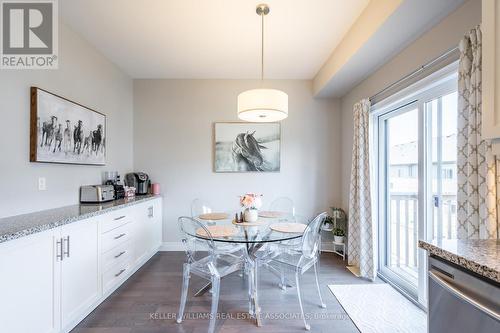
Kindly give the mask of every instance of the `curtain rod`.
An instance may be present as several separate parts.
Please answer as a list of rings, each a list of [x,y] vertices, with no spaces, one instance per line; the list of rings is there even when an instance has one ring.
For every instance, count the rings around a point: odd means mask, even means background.
[[[419,68],[400,79],[394,82],[385,88],[373,95],[369,98],[370,102],[372,102],[375,98],[389,90],[395,86],[406,80],[407,80],[418,74],[427,68],[435,64],[451,55],[453,53],[459,50],[458,46],[456,46],[437,57],[425,64],[419,67]]]

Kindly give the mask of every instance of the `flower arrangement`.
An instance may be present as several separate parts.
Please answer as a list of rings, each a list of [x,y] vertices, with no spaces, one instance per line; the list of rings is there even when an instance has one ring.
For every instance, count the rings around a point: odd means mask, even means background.
[[[262,194],[248,193],[240,197],[240,206],[246,209],[251,209],[255,210],[259,209],[262,205]]]

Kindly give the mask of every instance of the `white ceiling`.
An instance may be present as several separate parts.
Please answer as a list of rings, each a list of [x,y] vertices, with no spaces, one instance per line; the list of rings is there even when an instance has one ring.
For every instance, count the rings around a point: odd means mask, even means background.
[[[241,0],[141,0],[72,0],[60,2],[60,9],[63,20],[133,78],[180,78],[193,79],[214,78],[243,79],[260,77],[260,19],[254,11],[259,1]],[[266,0],[272,10],[266,18],[265,77],[272,79],[312,79],[366,6],[370,0]]]

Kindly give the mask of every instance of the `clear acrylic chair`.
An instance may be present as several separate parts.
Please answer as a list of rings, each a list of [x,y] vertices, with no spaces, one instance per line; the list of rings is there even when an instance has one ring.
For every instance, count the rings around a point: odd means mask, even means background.
[[[192,200],[191,207],[191,217],[197,219],[200,215],[205,214],[212,213],[212,207],[210,203],[201,199],[196,199]]]
[[[199,219],[200,215],[214,212],[211,204],[207,201],[197,198],[192,201],[191,206],[191,216],[192,218],[201,222],[205,222],[209,225],[215,225],[217,221],[204,221]],[[234,253],[238,251],[243,250],[243,245],[239,244],[233,244],[230,243],[226,244],[218,244],[217,251]]]
[[[300,281],[303,274],[312,267],[314,268],[317,289],[319,296],[321,307],[325,308],[326,306],[323,301],[320,289],[318,274],[319,256],[320,252],[321,240],[320,230],[327,213],[321,213],[309,223],[302,237],[301,247],[294,250],[284,251],[270,259],[270,264],[279,266],[281,268],[287,268],[295,272],[295,278],[298,298],[304,324],[306,329],[310,331],[310,326],[307,322],[306,318],[304,314],[301,291],[300,285]]]
[[[284,213],[288,216],[287,217],[291,216],[295,216],[295,206],[293,200],[287,197],[279,197],[271,202],[269,210],[272,211],[280,212]]]
[[[242,258],[231,253],[225,253],[217,249],[217,247],[210,232],[201,222],[189,217],[180,217],[178,221],[182,237],[182,241],[185,247],[187,260],[183,266],[183,281],[179,311],[177,319],[177,323],[182,323],[187,298],[190,276],[194,274],[210,281],[212,290],[211,315],[208,330],[209,333],[214,332],[216,322],[221,278],[239,270],[243,267],[243,262]],[[203,238],[199,238],[201,233]]]

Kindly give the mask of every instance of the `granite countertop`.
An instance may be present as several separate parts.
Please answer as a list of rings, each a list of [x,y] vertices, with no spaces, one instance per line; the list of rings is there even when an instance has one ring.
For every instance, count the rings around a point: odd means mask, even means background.
[[[0,243],[19,238],[67,224],[109,212],[115,210],[160,197],[157,195],[143,195],[132,198],[120,199],[100,204],[79,204],[41,211],[4,218],[0,218]]]
[[[450,240],[442,239],[444,240],[419,241],[419,247],[423,248],[431,254],[458,265],[464,268],[496,282],[500,283],[500,240]]]

